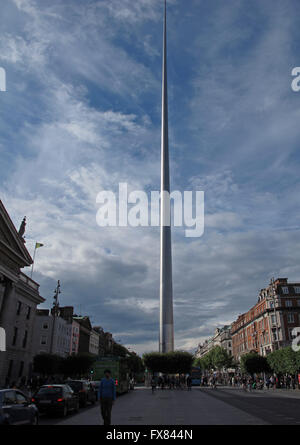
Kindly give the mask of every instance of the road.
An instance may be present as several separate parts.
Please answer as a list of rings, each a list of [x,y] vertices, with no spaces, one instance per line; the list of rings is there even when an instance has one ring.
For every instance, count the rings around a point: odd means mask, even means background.
[[[200,388],[194,387],[191,392],[184,390],[157,390],[154,395],[149,388],[137,388],[131,392],[118,398],[113,408],[112,421],[114,425],[269,425],[289,425],[300,424],[300,391],[289,392],[275,391],[256,391],[248,394],[239,389],[229,388],[219,388],[215,390],[208,388]],[[69,414],[65,419],[50,417],[41,417],[40,424],[45,425],[53,424],[62,425],[101,425],[99,405],[84,408],[77,414]]]

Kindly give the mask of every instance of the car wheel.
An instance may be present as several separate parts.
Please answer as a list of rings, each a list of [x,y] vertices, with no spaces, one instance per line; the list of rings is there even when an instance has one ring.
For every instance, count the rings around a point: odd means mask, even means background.
[[[35,415],[34,416],[32,420],[31,425],[38,425],[38,415],[37,414]]]
[[[68,413],[68,409],[67,404],[65,404],[62,412],[62,417],[66,417]]]

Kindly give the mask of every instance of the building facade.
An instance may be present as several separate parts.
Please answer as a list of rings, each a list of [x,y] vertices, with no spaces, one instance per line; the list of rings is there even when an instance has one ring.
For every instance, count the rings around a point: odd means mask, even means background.
[[[95,331],[99,333],[99,347],[98,354],[99,356],[103,356],[112,354],[113,348],[113,339],[112,334],[108,332],[104,332],[103,328],[99,326],[93,328]]]
[[[80,331],[79,336],[78,353],[90,353],[90,340],[92,329],[93,329],[90,320],[88,316],[78,316],[74,315],[73,320],[77,322],[79,326]]]
[[[238,361],[243,354],[254,351],[264,356],[273,351],[282,347],[291,345],[293,339],[296,335],[295,328],[299,328],[300,324],[300,282],[289,283],[287,278],[279,278],[275,280],[272,280],[268,286],[260,291],[256,305],[251,308],[248,312],[240,315],[236,321],[232,323],[231,330],[233,350],[233,355]]]
[[[19,231],[17,231],[8,214],[2,202],[0,200],[0,327],[3,328],[6,334],[6,351],[0,351],[0,385],[6,386],[14,382],[25,382],[32,376],[32,365],[33,357],[32,346],[34,334],[34,325],[37,305],[45,301],[39,294],[39,284],[31,279],[21,271],[21,269],[32,264],[32,259],[25,246],[25,241],[23,237],[25,229],[25,222],[24,220]]]
[[[196,358],[201,358],[207,354],[210,350],[216,346],[219,346],[225,349],[229,355],[232,355],[232,347],[231,328],[228,324],[221,328],[216,328],[214,336],[206,340],[201,344],[199,344],[195,354]]]
[[[92,329],[91,332],[90,336],[89,353],[99,356],[99,345],[100,335],[96,330]]]
[[[70,355],[72,332],[72,324],[60,316],[54,318],[48,309],[39,309],[36,316],[34,329],[35,331],[33,346],[34,355],[45,353],[50,353],[65,357]]]

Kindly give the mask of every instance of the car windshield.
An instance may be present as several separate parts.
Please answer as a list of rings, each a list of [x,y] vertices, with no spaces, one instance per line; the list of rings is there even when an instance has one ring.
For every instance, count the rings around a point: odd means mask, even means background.
[[[48,386],[50,387],[44,387],[40,388],[37,394],[40,395],[53,394],[57,395],[62,393],[62,388],[60,387]]]

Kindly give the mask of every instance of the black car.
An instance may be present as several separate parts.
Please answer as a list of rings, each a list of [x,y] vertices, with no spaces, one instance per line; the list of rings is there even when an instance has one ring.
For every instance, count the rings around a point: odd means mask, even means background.
[[[97,399],[97,395],[93,385],[89,382],[85,380],[69,380],[65,383],[70,386],[74,392],[78,395],[80,404],[82,406],[86,406],[88,402],[95,404],[95,403]]]
[[[54,384],[52,385],[44,385],[36,392],[32,398],[32,402],[37,406],[40,413],[49,413],[58,414],[62,416],[66,416],[70,410],[78,412],[79,408],[79,401],[78,397],[74,392],[68,385],[64,384]]]
[[[4,389],[0,391],[0,425],[14,425],[31,424],[33,425],[38,424],[39,413],[37,407],[32,403],[30,399],[25,396],[21,391],[14,389]]]

